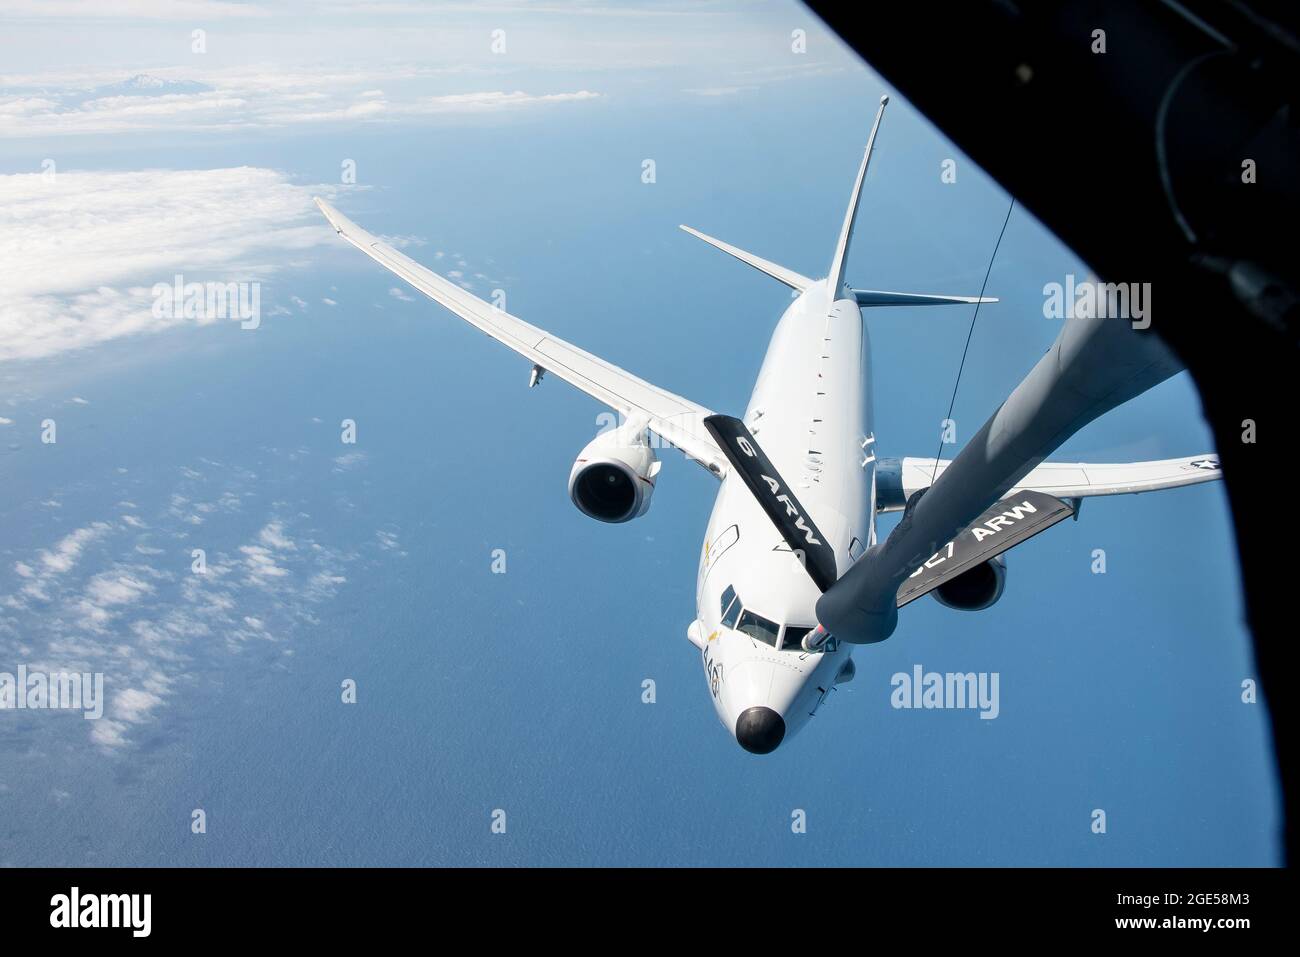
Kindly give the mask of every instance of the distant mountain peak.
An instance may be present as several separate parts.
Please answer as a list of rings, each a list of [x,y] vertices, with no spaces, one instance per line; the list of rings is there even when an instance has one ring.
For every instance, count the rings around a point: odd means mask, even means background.
[[[153,96],[207,92],[211,91],[212,87],[195,81],[183,80],[171,80],[146,73],[138,73],[121,82],[98,87],[91,92],[92,97],[141,95],[145,96]]]
[[[154,89],[166,86],[168,81],[152,75],[143,73],[134,75],[122,83],[121,86],[142,89]]]

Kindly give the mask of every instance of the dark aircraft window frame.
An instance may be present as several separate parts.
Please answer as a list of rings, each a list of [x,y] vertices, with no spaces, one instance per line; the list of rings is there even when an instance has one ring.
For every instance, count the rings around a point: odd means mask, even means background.
[[[727,612],[737,597],[733,586],[728,585],[721,595],[721,617],[725,618]]]
[[[788,625],[783,629],[781,650],[803,652],[801,643],[803,639],[812,629],[811,627]]]
[[[733,598],[729,603],[724,601],[724,611],[720,622],[726,627],[734,630],[742,609],[743,604],[732,586],[728,586],[723,595],[724,600],[726,597],[726,592],[731,592]]]
[[[767,644],[776,649],[781,627],[782,626],[746,608],[741,614],[735,629],[750,638]],[[752,627],[753,631],[746,631],[747,627]]]

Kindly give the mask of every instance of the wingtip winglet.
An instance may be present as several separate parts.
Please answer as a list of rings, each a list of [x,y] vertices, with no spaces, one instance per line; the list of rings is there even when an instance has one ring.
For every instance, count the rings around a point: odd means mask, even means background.
[[[336,232],[343,236],[344,227],[340,222],[341,218],[345,224],[347,222],[336,209],[320,197],[317,196],[312,199],[327,221]]]

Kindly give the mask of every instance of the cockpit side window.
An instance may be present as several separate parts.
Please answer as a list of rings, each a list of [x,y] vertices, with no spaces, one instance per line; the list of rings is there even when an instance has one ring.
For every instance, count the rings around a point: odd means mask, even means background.
[[[721,621],[725,627],[734,629],[742,608],[742,603],[732,586],[728,586],[724,591],[721,597],[722,616]]]
[[[779,625],[749,610],[745,610],[741,615],[736,630],[750,637],[763,642],[775,648],[777,644]]]

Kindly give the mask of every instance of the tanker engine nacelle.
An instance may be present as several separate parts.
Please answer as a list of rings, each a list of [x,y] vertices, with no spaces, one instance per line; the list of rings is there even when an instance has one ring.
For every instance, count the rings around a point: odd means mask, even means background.
[[[987,609],[999,600],[1003,593],[1006,579],[1006,566],[1004,556],[998,555],[939,585],[931,593],[935,599],[945,606],[959,610],[974,611]]]
[[[649,509],[654,489],[654,482],[661,466],[655,451],[650,445],[645,427],[630,423],[621,428],[612,429],[600,435],[585,447],[576,460],[569,478],[569,495],[578,509],[590,517],[609,523],[621,523],[644,515]]]

